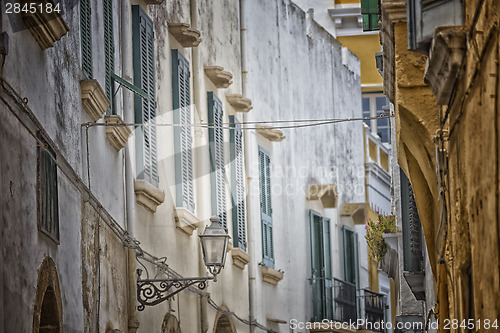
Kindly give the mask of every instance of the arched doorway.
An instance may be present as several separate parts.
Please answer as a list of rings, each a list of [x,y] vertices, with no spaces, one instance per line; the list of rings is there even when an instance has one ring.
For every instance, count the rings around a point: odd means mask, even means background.
[[[181,333],[180,325],[176,317],[170,313],[167,313],[164,318],[162,326],[162,333]]]
[[[54,262],[50,257],[46,257],[42,263],[39,270],[33,317],[33,333],[63,333],[62,314],[62,305],[56,267]]]
[[[216,318],[214,328],[214,333],[236,333],[236,330],[233,323],[231,316],[224,313],[218,312]],[[224,311],[228,311],[227,307],[224,306],[222,307]]]

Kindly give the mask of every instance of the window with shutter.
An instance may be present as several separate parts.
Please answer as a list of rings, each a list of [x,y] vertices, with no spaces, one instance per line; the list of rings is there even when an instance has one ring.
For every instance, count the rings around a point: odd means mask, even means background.
[[[231,116],[229,117],[232,128],[230,132],[231,154],[231,172],[232,204],[233,237],[233,245],[246,251],[246,233],[245,210],[245,189],[243,164],[243,138],[241,126],[235,116]]]
[[[136,129],[136,147],[137,177],[144,179],[156,186],[158,185],[157,139],[156,134],[156,97],[154,62],[154,46],[153,23],[146,13],[137,5],[132,6],[133,26],[133,53],[134,85],[138,87],[148,94],[149,98],[143,98],[137,94],[134,95],[134,100],[135,122],[145,124]]]
[[[192,150],[192,135],[191,126],[175,126],[174,131],[175,161],[176,173],[176,196],[177,206],[183,207],[194,213],[195,204],[194,201],[194,194]],[[191,124],[190,94],[190,76],[189,63],[178,50],[172,50],[172,76],[173,98],[174,123],[187,125]]]
[[[378,0],[361,0],[361,11],[363,19],[363,31],[372,31],[379,30],[379,7]]]
[[[104,32],[104,41],[105,63],[105,91],[107,96],[110,100],[112,102],[110,108],[107,110],[107,114],[114,114],[115,112],[113,105],[114,105],[113,96],[113,86],[112,75],[114,72],[114,48],[113,25],[113,11],[112,0],[103,0],[103,10]]]
[[[324,319],[333,319],[333,288],[331,258],[330,231],[330,220],[322,217],[314,211],[310,211],[311,249],[312,275],[313,287],[313,309],[315,321],[320,321]]]
[[[57,243],[59,244],[59,231],[58,208],[57,170],[55,159],[56,158],[55,153],[51,147],[41,138],[39,139],[46,144],[44,147],[39,146],[38,151],[38,226],[40,231],[41,231]]]
[[[223,118],[222,103],[213,92],[207,92],[209,122],[212,126],[209,129],[210,165],[211,169],[212,207],[213,214],[219,216],[221,225],[227,230],[226,196],[225,179],[226,181],[224,158]]]
[[[408,18],[408,22],[407,26],[408,32],[408,48],[412,50],[427,50],[433,37],[436,28],[440,26],[459,26],[464,24],[464,0],[408,0],[407,6]]]
[[[423,268],[422,229],[413,194],[413,191],[409,180],[401,169],[400,171],[401,185],[402,226],[403,238],[404,266],[404,270],[410,272],[421,272]]]
[[[262,233],[263,259],[263,264],[268,267],[274,268],[273,232],[272,217],[271,194],[270,169],[270,154],[259,146],[259,160],[260,188],[261,198],[260,202],[261,208]]]
[[[91,13],[91,7],[90,0],[80,0],[80,19],[81,41],[82,70],[83,74],[85,78],[89,79],[93,77],[92,54],[92,36]]]
[[[358,269],[358,247],[357,234],[347,227],[343,225],[343,244],[344,252],[343,250],[344,258],[344,280],[350,283],[358,285],[358,278],[359,274]]]

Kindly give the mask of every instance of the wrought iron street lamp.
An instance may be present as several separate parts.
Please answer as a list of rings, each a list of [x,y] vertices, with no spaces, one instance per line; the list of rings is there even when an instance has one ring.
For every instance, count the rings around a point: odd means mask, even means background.
[[[212,217],[210,226],[206,227],[204,233],[199,235],[201,244],[202,246],[204,262],[210,272],[213,276],[216,282],[216,277],[224,266],[226,255],[229,236],[221,225],[219,217]]]
[[[139,303],[138,310],[140,311],[144,310],[145,306],[152,306],[160,303],[170,298],[185,289],[196,284],[199,289],[206,288],[208,279],[216,281],[216,277],[224,266],[226,257],[229,236],[221,225],[219,217],[212,217],[210,226],[206,227],[203,234],[199,235],[202,248],[204,262],[212,276],[202,277],[176,278],[156,279],[141,279],[142,270],[137,270],[138,277],[137,282],[137,298]]]

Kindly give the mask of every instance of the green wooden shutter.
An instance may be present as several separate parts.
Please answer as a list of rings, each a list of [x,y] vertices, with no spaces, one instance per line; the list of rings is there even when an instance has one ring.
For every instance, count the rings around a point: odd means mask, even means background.
[[[109,114],[115,114],[113,96],[113,86],[112,77],[111,77],[114,72],[114,48],[113,25],[113,11],[112,0],[103,0],[103,11],[104,33],[104,40],[105,62],[105,91],[107,96],[110,100],[112,102],[110,108],[107,112]]]
[[[370,31],[379,30],[378,18],[379,14],[378,1],[380,0],[361,0],[361,11],[363,19],[363,31]]]
[[[55,153],[51,147],[46,143],[45,148],[39,147],[39,161],[38,170],[39,192],[39,229],[55,241],[59,243],[58,201],[57,178],[57,167],[55,161]]]
[[[231,164],[232,212],[233,230],[233,246],[246,250],[246,233],[245,210],[245,185],[243,167],[243,138],[241,126],[235,116],[229,116],[232,129],[230,132],[231,154],[230,152]]]
[[[211,168],[212,196],[212,208],[213,214],[219,216],[221,225],[227,230],[226,196],[225,177],[224,149],[223,126],[223,116],[222,103],[213,92],[208,92],[207,95],[209,123],[213,125],[209,130],[210,164]]]
[[[313,313],[314,321],[320,321],[325,318],[324,303],[324,282],[324,267],[323,263],[324,259],[322,230],[321,217],[313,211],[310,212],[311,251],[312,276],[313,302]]]
[[[331,240],[330,229],[330,219],[324,217],[322,220],[323,260],[324,274],[325,281],[324,286],[324,312],[325,318],[332,320],[333,318],[333,291],[332,270],[331,249],[331,245],[330,238]]]
[[[344,280],[350,283],[356,283],[356,268],[355,237],[353,231],[347,227],[343,225],[343,230],[344,264]]]
[[[194,213],[195,204],[194,199],[193,162],[192,151],[192,131],[191,126],[175,126],[174,131],[175,163],[176,173],[176,197],[177,205],[185,208]],[[173,99],[174,123],[191,125],[190,92],[190,74],[189,63],[178,50],[172,50],[172,79]]]
[[[154,51],[154,45],[153,22],[141,8],[140,6],[132,6],[133,26],[133,56],[134,78],[134,85],[145,91],[150,98],[146,100],[135,93],[134,98],[135,122],[145,124],[136,130],[136,147],[137,177],[144,179],[156,186],[158,185],[157,139],[156,136],[156,113]]]
[[[270,167],[270,154],[259,146],[259,165],[260,181],[261,203],[262,238],[263,250],[263,265],[274,268],[273,230],[272,219],[271,194]]]
[[[408,178],[400,168],[401,190],[402,222],[403,243],[404,259],[404,270],[411,272],[421,272],[423,269],[422,234],[421,224],[417,210],[412,188]]]
[[[92,36],[91,13],[91,5],[90,0],[80,0],[80,19],[81,41],[82,70],[83,74],[85,78],[89,79],[93,77],[92,54]]]

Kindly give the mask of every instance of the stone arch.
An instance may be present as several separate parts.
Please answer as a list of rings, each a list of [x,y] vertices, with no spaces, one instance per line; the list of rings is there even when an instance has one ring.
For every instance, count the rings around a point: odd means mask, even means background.
[[[63,333],[62,310],[62,304],[57,272],[54,261],[50,257],[46,257],[39,268],[37,286],[35,298],[33,318],[33,333]]]
[[[161,333],[181,333],[180,325],[177,318],[172,314],[171,313],[167,313],[164,318],[162,325],[162,328]]]
[[[215,319],[214,329],[214,333],[235,333],[237,332],[235,328],[234,324],[230,315],[220,312],[218,312]],[[225,311],[229,312],[228,308],[224,306],[220,307]]]

